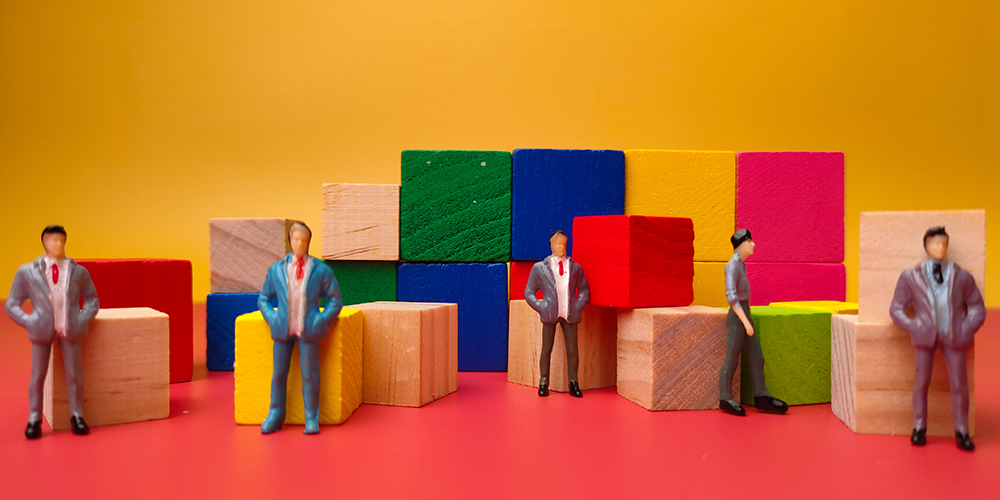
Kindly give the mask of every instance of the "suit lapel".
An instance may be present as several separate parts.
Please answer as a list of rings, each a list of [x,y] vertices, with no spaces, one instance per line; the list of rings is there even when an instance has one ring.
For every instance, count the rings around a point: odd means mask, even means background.
[[[289,294],[287,268],[288,264],[290,261],[290,254],[280,261],[281,263],[278,270],[279,278],[279,283],[277,284],[279,301],[287,302]]]
[[[44,301],[44,305],[48,310],[52,310],[49,287],[45,275],[45,262],[44,257],[40,257],[34,261],[34,268],[35,272],[31,274],[32,284],[37,290],[38,294]]]

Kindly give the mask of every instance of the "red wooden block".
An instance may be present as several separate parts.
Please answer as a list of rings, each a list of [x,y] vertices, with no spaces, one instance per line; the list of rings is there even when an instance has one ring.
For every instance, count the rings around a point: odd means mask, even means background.
[[[825,300],[842,302],[846,300],[846,270],[843,264],[785,262],[781,263],[747,261],[745,264],[751,293],[750,304],[756,306],[768,305],[772,302],[793,301],[818,301]]]
[[[626,308],[680,306],[688,305],[693,301],[694,249],[694,233],[692,220],[687,218],[657,217],[629,215],[575,217],[573,227],[573,257],[584,269],[591,290],[591,304]]]
[[[524,293],[530,273],[531,269],[535,262],[516,261],[512,261],[510,267],[510,279],[509,300],[524,300]],[[543,298],[542,290],[538,290],[535,296],[539,299]]]
[[[737,227],[749,229],[756,244],[754,259],[760,262],[811,262],[840,263],[844,261],[844,154],[840,152],[743,152],[737,154],[737,201],[736,213]]]
[[[101,308],[115,308],[148,307],[169,315],[170,359],[170,383],[191,381],[193,369],[192,269],[190,261],[167,259],[94,259],[76,261],[89,271],[98,293]]]

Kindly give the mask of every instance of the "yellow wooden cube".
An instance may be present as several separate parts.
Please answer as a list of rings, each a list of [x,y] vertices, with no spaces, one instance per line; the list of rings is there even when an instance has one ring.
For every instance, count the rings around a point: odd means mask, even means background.
[[[362,402],[362,354],[363,314],[359,309],[343,308],[338,319],[320,345],[320,424],[339,424],[344,422]],[[235,419],[237,424],[262,424],[267,414],[270,403],[270,389],[273,367],[273,343],[268,326],[260,311],[238,316],[235,325]],[[286,424],[304,424],[304,412],[299,351],[296,347],[290,366],[287,385]]]
[[[736,180],[736,157],[734,152],[646,150],[625,150],[625,214],[691,218],[694,224],[695,238],[694,261],[728,261],[733,251],[729,240],[735,228]]]
[[[826,312],[832,314],[858,314],[858,303],[851,302],[829,301],[794,301],[792,302],[772,302],[768,305],[788,308],[812,310],[810,311]]]
[[[692,305],[698,305],[714,307],[728,307],[725,295],[725,284],[724,269],[727,262],[694,262],[693,295]]]

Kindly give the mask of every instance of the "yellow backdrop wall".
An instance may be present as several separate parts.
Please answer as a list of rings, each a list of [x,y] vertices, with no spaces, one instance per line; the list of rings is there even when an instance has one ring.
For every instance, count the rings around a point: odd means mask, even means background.
[[[846,240],[849,300],[857,300],[858,213],[865,210],[986,208],[988,221],[987,303],[1000,306],[1000,195],[1000,29],[1000,4],[992,0],[940,2],[902,0],[821,2],[770,0],[756,2],[563,0],[261,1],[117,1],[50,3],[16,0],[0,3],[0,213],[0,296],[6,294],[17,265],[40,255],[40,229],[51,222],[67,226],[69,255],[80,258],[169,257],[193,261],[196,302],[208,292],[208,217],[286,217],[303,219],[319,232],[322,182],[397,183],[402,149],[627,148],[719,150],[834,150],[846,152]]]

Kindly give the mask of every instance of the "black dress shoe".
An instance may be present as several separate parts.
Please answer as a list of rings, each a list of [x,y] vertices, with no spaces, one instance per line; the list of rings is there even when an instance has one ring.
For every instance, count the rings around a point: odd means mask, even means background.
[[[547,397],[549,394],[548,383],[546,382],[544,383],[540,383],[538,389],[538,396],[541,397]]]
[[[971,439],[970,434],[963,434],[957,431],[955,432],[956,442],[957,446],[962,449],[968,451],[974,450],[975,446]]]
[[[746,415],[744,408],[738,404],[733,400],[720,400],[719,408],[726,413],[742,417]]]
[[[41,435],[41,420],[33,422],[29,422],[25,431],[25,434],[28,439],[38,439]]]
[[[914,428],[911,434],[910,440],[912,445],[917,446],[922,446],[926,444],[926,429],[918,429]]]
[[[582,398],[583,395],[581,390],[579,387],[578,382],[574,381],[569,381],[569,394],[574,397],[578,398]]]
[[[788,408],[787,404],[781,400],[770,396],[754,397],[754,406],[760,411],[771,413],[782,414],[787,412]]]
[[[71,416],[71,428],[73,433],[77,435],[85,435],[89,433],[89,427],[86,423],[82,417]]]

